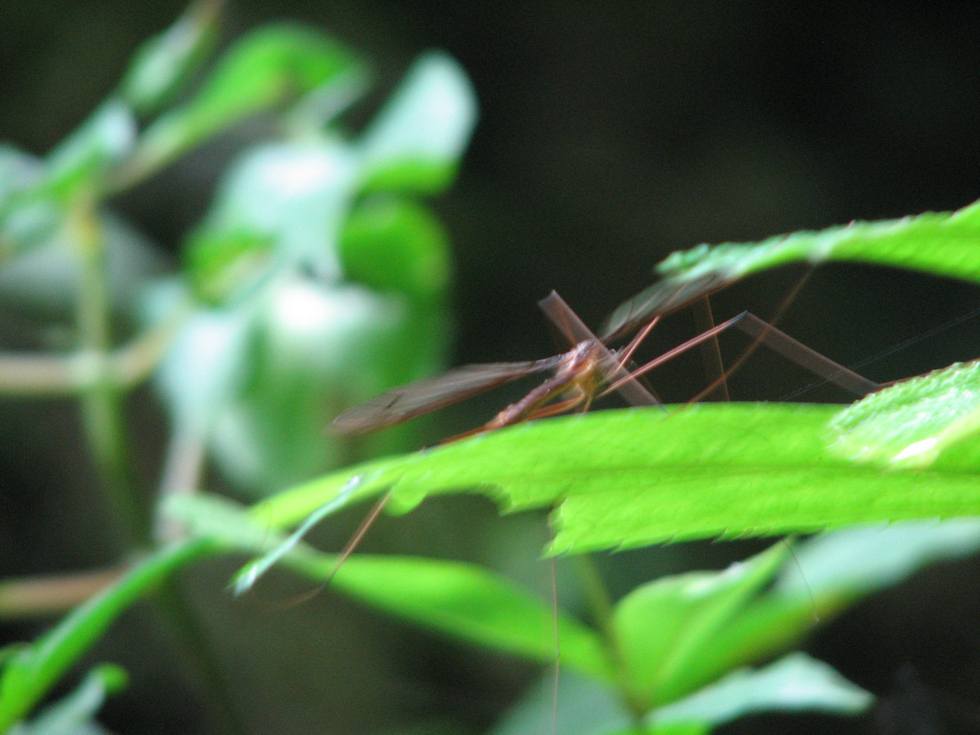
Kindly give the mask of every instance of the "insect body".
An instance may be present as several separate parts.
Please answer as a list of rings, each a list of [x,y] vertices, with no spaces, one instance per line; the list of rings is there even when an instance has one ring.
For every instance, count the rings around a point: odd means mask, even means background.
[[[574,346],[568,352],[534,361],[480,364],[461,367],[439,376],[394,389],[343,413],[333,421],[332,431],[346,435],[362,434],[388,427],[453,404],[518,379],[552,370],[555,374],[516,402],[505,407],[491,420],[471,433],[493,430],[528,420],[551,416],[575,409],[586,410],[603,387],[617,380],[616,389],[633,405],[651,405],[659,402],[655,397],[630,378],[623,368],[640,342],[657,322],[655,318],[622,350],[612,352],[592,334],[558,295],[554,293],[540,303],[548,317]]]

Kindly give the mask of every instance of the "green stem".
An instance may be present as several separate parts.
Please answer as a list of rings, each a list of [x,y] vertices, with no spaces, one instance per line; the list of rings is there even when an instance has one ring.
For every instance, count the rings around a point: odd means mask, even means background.
[[[182,309],[104,358],[97,357],[93,360],[91,350],[65,355],[25,354],[8,353],[0,354],[0,394],[22,397],[77,395],[84,392],[96,383],[108,379],[121,392],[133,388],[148,378],[163,356],[185,314]]]
[[[130,547],[144,548],[152,545],[151,514],[139,499],[137,474],[132,464],[124,423],[121,387],[114,381],[109,358],[111,347],[110,312],[106,276],[104,239],[92,201],[78,201],[71,222],[80,253],[81,275],[77,317],[81,345],[87,359],[93,366],[93,378],[81,398],[86,433],[97,468],[130,542]],[[174,583],[168,580],[161,585],[158,599],[160,607],[209,685],[208,693],[223,718],[223,731],[243,732],[244,728],[234,713],[225,683],[210,648],[182,594]]]
[[[614,624],[614,610],[611,598],[594,561],[590,555],[584,554],[574,557],[581,582],[595,622],[605,641],[606,647],[614,664],[620,696],[624,704],[629,711],[637,732],[644,732],[644,719],[647,709],[631,689],[629,682],[629,675],[625,657]]]
[[[127,568],[126,564],[113,567],[86,571],[21,578],[8,578],[0,582],[0,619],[5,620],[37,617],[62,613],[82,603],[118,580]]]
[[[121,393],[109,370],[111,343],[110,313],[105,264],[105,242],[93,205],[87,200],[76,205],[70,220],[78,246],[81,272],[77,309],[77,320],[80,342],[87,361],[93,366],[93,378],[82,395],[82,407],[85,430],[92,455],[118,519],[122,526],[131,547],[147,547],[150,541],[150,515],[137,496],[137,475],[133,466],[123,423]]]

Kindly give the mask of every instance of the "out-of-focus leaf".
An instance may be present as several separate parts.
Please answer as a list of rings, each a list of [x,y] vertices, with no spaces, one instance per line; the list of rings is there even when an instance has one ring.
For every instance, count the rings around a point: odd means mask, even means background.
[[[889,585],[898,583],[924,565],[941,559],[962,557],[980,549],[980,520],[963,519],[940,522],[907,522],[894,525],[848,529],[817,537],[796,546],[795,558],[786,563],[774,588],[754,601],[725,627],[717,632],[711,645],[702,650],[697,661],[675,677],[676,686],[691,691],[736,667],[749,664],[788,648],[814,627],[826,622],[849,605]]]
[[[183,15],[166,30],[143,43],[138,49],[122,81],[120,93],[123,99],[142,116],[153,114],[170,101],[190,76],[199,66],[213,46],[218,28],[218,23],[222,0],[198,0],[187,8]]]
[[[887,466],[928,467],[944,452],[955,452],[958,444],[980,442],[980,360],[951,366],[920,377],[902,381],[893,386],[868,396],[839,414],[832,423],[832,429],[838,433],[832,449],[842,455],[862,462],[876,462]]]
[[[818,536],[796,546],[797,566],[787,563],[772,594],[782,597],[823,597],[829,595],[863,596],[900,582],[924,566],[939,560],[962,557],[980,551],[980,519],[967,518],[944,521],[905,522],[887,526],[858,527]]]
[[[416,62],[396,93],[364,135],[361,144],[363,156],[363,186],[369,190],[434,192],[443,189],[451,182],[476,120],[476,99],[468,79],[459,65],[446,54],[430,52]]]
[[[873,702],[872,695],[844,678],[830,666],[800,653],[789,655],[762,669],[737,671],[685,699],[656,710],[649,717],[649,724],[654,726],[653,733],[660,733],[659,727],[683,723],[704,724],[715,727],[752,713],[763,712],[787,712],[814,711],[832,714],[853,715],[861,713]]]
[[[442,229],[419,207],[404,203],[379,201],[364,203],[348,218],[356,186],[357,160],[337,140],[320,137],[260,148],[239,162],[223,184],[217,201],[187,252],[188,272],[198,294],[223,304],[249,300],[255,311],[242,361],[242,381],[229,393],[211,432],[211,447],[218,465],[237,486],[265,494],[338,464],[349,448],[324,436],[323,427],[341,410],[395,384],[412,380],[439,367],[446,337],[441,297],[447,285],[448,258]]]
[[[738,671],[684,699],[654,710],[647,716],[642,735],[698,735],[713,731],[716,727],[750,714],[773,712],[817,712],[847,716],[863,713],[874,699],[870,694],[848,681],[828,665],[802,654],[792,654],[762,669]],[[571,672],[562,677],[556,713],[552,711],[553,681],[550,677],[542,679],[518,705],[491,730],[491,735],[513,735],[550,731],[555,713],[556,731],[568,735],[641,735],[631,723],[629,715],[611,692],[603,685]]]
[[[690,666],[697,666],[702,650],[712,646],[714,637],[752,598],[775,574],[786,557],[788,549],[785,544],[779,544],[745,562],[734,565],[722,572],[699,572],[663,578],[639,587],[631,592],[617,604],[614,611],[613,624],[626,672],[626,681],[636,701],[648,707],[656,703],[670,702],[688,692],[675,685],[676,675]]]
[[[347,406],[370,397],[386,387],[415,378],[433,369],[441,359],[445,331],[438,313],[411,308],[403,297],[375,294],[357,286],[336,286],[301,276],[279,278],[255,301],[259,310],[242,359],[242,378],[221,412],[210,439],[215,459],[227,477],[240,488],[265,495],[340,463],[348,448],[323,434],[329,420]]]
[[[39,180],[42,174],[42,164],[38,159],[8,144],[0,144],[0,212],[8,202],[9,198],[19,192],[29,188]]]
[[[99,726],[94,720],[95,715],[108,696],[124,688],[127,682],[127,676],[122,668],[109,664],[103,664],[91,670],[75,690],[62,699],[48,706],[29,722],[15,726],[10,735],[107,735],[108,731]]]
[[[278,523],[296,523],[336,494],[353,475],[372,473],[358,492],[363,499],[392,487],[394,510],[408,510],[433,494],[468,491],[486,492],[510,511],[557,504],[557,534],[552,551],[575,552],[601,548],[632,547],[681,539],[774,534],[831,529],[858,523],[975,515],[980,504],[980,485],[975,480],[980,461],[980,442],[964,442],[924,470],[885,469],[840,458],[827,451],[828,423],[836,411],[830,407],[770,404],[702,405],[671,411],[635,409],[604,411],[519,425],[365,468],[355,467],[324,477],[272,499],[259,512]]]
[[[656,268],[663,280],[618,307],[603,330],[605,336],[619,332],[626,325],[663,310],[677,308],[751,274],[793,262],[806,261],[814,263],[833,261],[862,262],[920,271],[980,283],[980,201],[955,212],[931,213],[878,222],[857,222],[820,231],[804,231],[774,237],[758,243],[740,244],[702,245],[672,254]]]
[[[114,619],[150,589],[182,566],[213,551],[211,543],[202,539],[162,548],[137,564],[118,582],[76,608],[29,646],[22,648],[7,660],[0,676],[0,733],[21,719],[36,705],[67,670],[104,632]]]
[[[344,506],[359,483],[355,477],[342,492],[307,518],[293,533],[278,542],[272,549],[246,565],[236,574],[232,585],[236,595],[241,595],[252,589],[260,578],[288,554],[295,549],[305,536],[310,531],[326,517],[335,513]],[[247,521],[243,513],[240,522]]]
[[[539,600],[509,581],[475,565],[415,557],[353,555],[337,570],[337,555],[320,554],[297,542],[281,558],[283,564],[319,582],[333,577],[330,585],[364,602],[414,622],[475,643],[545,662],[554,660],[554,614],[549,603]],[[283,539],[228,501],[206,496],[176,496],[169,500],[164,512],[192,530],[229,547],[254,552],[283,543]],[[562,665],[608,682],[613,676],[597,633],[563,612],[558,619]]]
[[[49,197],[38,196],[35,189],[43,176],[43,164],[40,160],[9,145],[0,144],[0,265],[16,255],[44,242],[53,237],[63,218],[62,208]]]
[[[234,393],[240,386],[247,368],[249,331],[254,317],[253,310],[247,305],[222,309],[199,310],[185,321],[174,338],[156,374],[156,386],[179,429],[199,437],[206,436]],[[156,315],[172,312],[175,304],[186,297],[174,283],[160,286],[152,296],[151,312]],[[160,316],[151,316],[152,322]]]
[[[216,305],[229,300],[233,294],[248,290],[258,284],[269,272],[271,264],[273,237],[244,230],[226,230],[204,228],[192,234],[185,247],[184,256],[186,271],[195,295],[205,303]]]
[[[223,57],[193,99],[161,117],[149,126],[141,140],[132,168],[137,171],[154,169],[213,134],[253,114],[270,109],[311,90],[344,79],[346,75],[360,73],[360,63],[350,51],[330,38],[300,26],[274,25],[252,32],[237,42]]]
[[[449,258],[447,237],[440,223],[425,207],[406,200],[375,198],[361,204],[351,212],[340,235],[340,255],[345,278],[365,285],[377,291],[394,291],[425,301],[445,295],[449,280]]]
[[[110,99],[97,109],[95,113],[76,131],[54,149],[46,158],[45,173],[40,188],[43,193],[65,201],[80,190],[90,189],[97,193],[104,184],[103,177],[111,167],[119,163],[132,151],[136,138],[136,123],[130,108],[119,99]]]
[[[550,675],[541,678],[504,717],[499,720],[487,735],[526,735],[530,733],[546,733],[554,731],[563,735],[604,735],[628,731],[630,715],[608,686],[572,671],[563,671],[559,683],[557,710],[553,711],[554,677]]]
[[[297,142],[271,144],[254,149],[236,163],[223,182],[199,236],[208,237],[215,232],[220,239],[230,234],[257,240],[268,239],[273,250],[269,263],[270,268],[302,264],[321,278],[339,278],[337,247],[338,232],[351,204],[356,178],[356,161],[349,149],[335,140],[319,138]],[[211,288],[204,272],[195,269],[192,278]],[[224,267],[215,274],[224,278],[234,263],[227,260]],[[195,268],[203,264],[192,260],[188,264]]]

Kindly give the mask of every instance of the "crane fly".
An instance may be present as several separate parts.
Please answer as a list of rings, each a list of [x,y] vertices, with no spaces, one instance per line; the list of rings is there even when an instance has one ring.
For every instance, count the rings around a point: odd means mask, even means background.
[[[636,350],[663,316],[663,312],[651,313],[655,305],[671,310],[705,296],[702,283],[697,289],[681,292],[671,289],[655,300],[644,294],[639,310],[634,305],[630,317],[608,333],[614,338],[623,332],[624,324],[636,328],[646,320],[629,344],[618,350],[610,350],[601,339],[594,335],[555,291],[539,303],[546,316],[574,346],[565,353],[533,361],[479,364],[460,367],[439,376],[396,388],[343,413],[334,420],[331,429],[341,435],[362,434],[386,428],[464,400],[523,377],[553,371],[553,375],[516,402],[505,407],[487,423],[454,439],[506,427],[520,422],[552,416],[575,409],[587,410],[595,398],[617,391],[633,406],[660,405],[659,399],[637,381],[639,377],[697,346],[712,344],[719,334],[733,327],[745,332],[754,340],[748,349],[693,400],[701,399],[728,379],[762,343],[810,372],[856,395],[865,395],[881,386],[810,348],[747,310],[707,329],[630,372],[625,369]],[[804,283],[800,281],[788,294],[773,320],[778,319]]]
[[[656,316],[621,350],[611,351],[591,332],[557,293],[553,292],[538,304],[551,321],[574,346],[566,352],[538,360],[470,365],[451,370],[438,377],[422,380],[384,393],[339,415],[332,423],[332,432],[345,435],[357,435],[389,427],[459,402],[524,377],[549,372],[553,375],[516,402],[507,406],[482,426],[459,437],[505,427],[524,421],[555,415],[576,409],[587,410],[601,389],[615,381],[617,390],[633,405],[655,405],[660,402],[653,394],[631,379],[624,366],[658,321]]]

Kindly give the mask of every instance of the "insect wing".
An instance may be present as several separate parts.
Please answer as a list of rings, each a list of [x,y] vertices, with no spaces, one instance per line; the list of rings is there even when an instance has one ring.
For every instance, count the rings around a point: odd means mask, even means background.
[[[715,292],[729,283],[731,279],[717,274],[709,274],[692,279],[674,280],[668,279],[657,283],[636,295],[619,306],[609,318],[602,332],[602,338],[606,341],[620,338],[635,331],[659,314],[665,314],[683,307],[695,300]]]
[[[331,432],[343,435],[361,434],[388,427],[453,404],[525,376],[556,368],[564,356],[559,355],[540,360],[519,362],[479,364],[460,367],[437,377],[423,380],[389,391],[342,413],[331,423]]]

